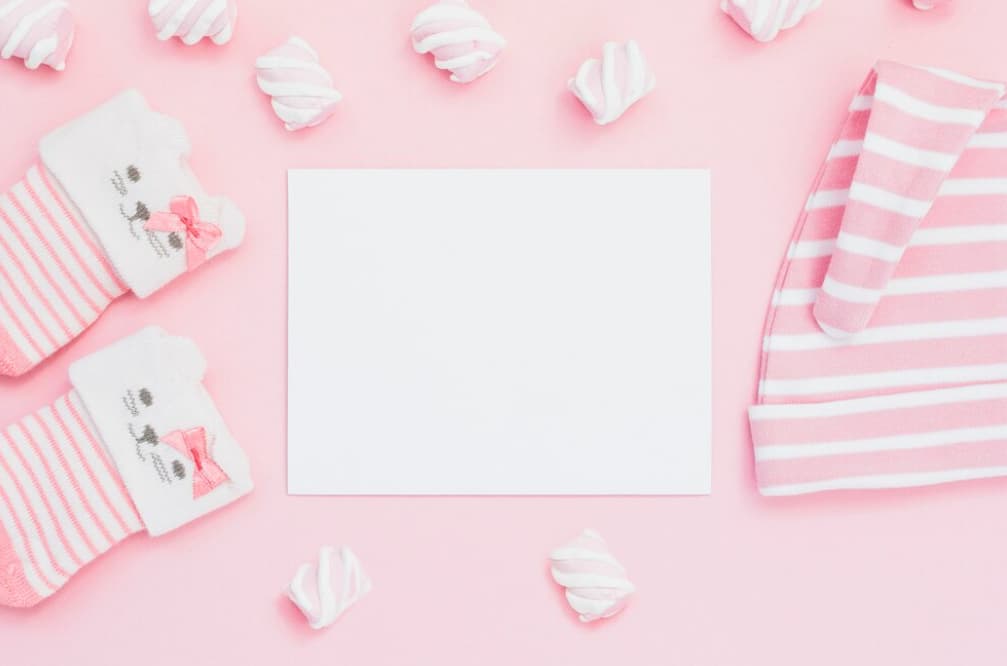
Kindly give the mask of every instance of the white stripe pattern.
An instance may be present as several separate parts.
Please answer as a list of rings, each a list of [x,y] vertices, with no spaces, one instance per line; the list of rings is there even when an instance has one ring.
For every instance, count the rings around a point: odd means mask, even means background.
[[[914,147],[868,131],[861,145],[862,150],[875,153],[909,165],[922,167],[944,172],[950,171],[958,159],[957,155],[951,154]]]
[[[836,298],[855,303],[873,303],[879,300],[882,294],[881,290],[865,288],[846,284],[835,279],[830,276],[826,276],[822,286],[822,291]]]
[[[24,545],[26,549],[31,551],[31,556],[37,564],[39,574],[47,580],[59,585],[63,584],[68,578],[56,570],[56,563],[49,558],[44,546],[42,533],[35,531],[29,535]],[[34,526],[28,507],[24,504],[24,499],[17,490],[13,481],[2,466],[0,466],[0,486],[4,486],[7,499],[5,508],[17,522],[24,526]]]
[[[949,70],[935,67],[921,67],[921,69],[949,81],[984,90],[992,90],[1003,96],[1005,89],[1003,84],[998,82],[988,81],[978,79]]]
[[[25,189],[30,188],[49,215],[45,219],[47,223],[54,222],[55,226],[50,230],[46,224],[35,224],[39,228],[45,230],[48,237],[66,240],[53,240],[66,250],[62,255],[69,257],[71,247],[77,249],[73,261],[75,272],[88,275],[88,283],[112,296],[122,294],[124,288],[113,273],[109,260],[103,255],[97,238],[84,222],[77,224],[67,216],[73,214],[68,208],[71,204],[58,201],[49,190],[39,171],[39,166],[34,166],[29,169],[25,181]],[[38,206],[33,202],[34,209],[38,211]],[[77,256],[82,263],[77,266]],[[52,187],[58,187],[54,182]]]
[[[10,205],[5,196],[0,196],[0,212],[7,217],[0,216],[0,251],[6,250],[9,262],[7,267],[14,278],[16,287],[37,308],[37,312],[50,334],[59,339],[66,338],[64,331],[68,329],[72,335],[79,332],[77,315],[67,304],[64,298],[66,282],[55,277],[50,278],[46,276],[43,266],[32,256],[30,243],[26,248],[17,232],[23,230],[23,225],[18,222],[20,216]]]
[[[924,217],[931,207],[931,201],[916,199],[891,192],[882,188],[858,182],[853,182],[849,190],[849,199],[904,216],[917,219]]]
[[[908,245],[910,247],[924,247],[990,243],[1007,241],[1007,224],[990,224],[984,225],[938,227],[916,229]],[[790,244],[787,257],[793,259],[817,258],[832,255],[838,241],[830,239],[813,241],[801,241]],[[888,247],[893,247],[884,243]]]
[[[810,196],[806,205],[806,210],[810,211],[819,209],[845,206],[849,198],[849,189],[839,189],[837,190],[819,190],[815,192]]]
[[[839,233],[835,242],[837,248],[846,252],[882,260],[891,263],[898,262],[901,258],[905,248],[901,246],[890,245],[884,242],[843,231]]]
[[[95,320],[113,299],[124,293],[125,289],[87,224],[76,217],[75,208],[59,191],[54,179],[33,166],[24,178],[0,197],[0,336],[5,348],[0,350],[0,374],[22,374],[69,341]]]
[[[1002,149],[1007,148],[1007,132],[976,132],[967,143],[966,149]],[[831,160],[861,155],[864,148],[864,140],[855,140],[843,139],[835,142],[832,146],[827,156],[827,160]],[[940,155],[947,155],[944,153],[936,153]]]
[[[44,359],[44,354],[51,353],[54,349],[34,323],[15,294],[14,288],[0,272],[0,326],[14,344],[19,352],[33,365]]]
[[[936,406],[1007,399],[1007,383],[990,383],[943,389],[900,393],[828,402],[816,402],[789,404],[770,404],[754,405],[749,408],[749,416],[752,421],[768,421],[786,419],[819,419]]]
[[[76,479],[77,484],[86,500],[96,515],[100,523],[113,538],[113,542],[110,546],[127,536],[118,523],[112,509],[102,497],[100,491],[89,474],[79,474]],[[44,423],[47,430],[44,441],[59,448],[63,458],[72,470],[92,469],[78,453],[78,449],[83,450],[81,446],[74,446],[69,438],[62,435],[61,429],[53,415],[52,407],[48,406],[41,409],[36,413],[36,417],[40,423]],[[52,436],[51,440],[48,435]]]
[[[88,312],[95,316],[98,314],[90,304],[102,301],[104,297],[97,285],[89,277],[84,267],[72,254],[72,246],[61,238],[52,222],[57,218],[48,219],[45,212],[39,209],[22,181],[9,190],[32,220],[45,220],[46,224],[23,225],[22,229],[39,257],[50,262],[50,272],[56,273],[64,279],[66,286],[81,312]],[[89,303],[83,299],[90,299]]]
[[[0,432],[0,530],[0,542],[6,533],[17,557],[0,575],[15,581],[13,588],[7,578],[0,603],[29,606],[54,593],[78,570],[117,542],[142,529],[143,525],[121,481],[104,451],[78,396],[72,392]],[[29,589],[17,582],[22,576]]]
[[[66,549],[57,535],[60,530],[64,531],[68,528],[58,524],[50,512],[51,501],[44,500],[37,484],[32,481],[31,473],[19,462],[6,437],[0,435],[0,457],[6,462],[0,466],[0,471],[8,472],[8,479],[16,484],[27,499],[41,528],[42,534],[51,547],[58,564],[66,571],[72,573],[78,568],[74,560],[75,556]],[[19,521],[26,525],[31,524],[30,517],[19,517]],[[6,480],[0,479],[0,485],[9,488],[13,486]]]
[[[914,278],[892,278],[883,292],[887,296],[896,296],[947,293],[966,291],[1007,288],[1007,271],[992,271],[994,272],[936,275]],[[786,288],[774,292],[772,306],[797,306],[814,304],[820,289],[808,289]],[[871,293],[876,290],[866,290]]]
[[[41,493],[48,497],[57,522],[78,559],[85,560],[93,554],[84,539],[76,518],[66,507],[59,495],[57,486],[54,481],[55,477],[50,478],[45,465],[40,455],[44,455],[46,451],[38,451],[24,436],[20,429],[11,427],[6,432],[8,441],[16,450],[21,458],[12,458],[8,460],[24,461],[24,469],[34,477]]]
[[[847,109],[851,112],[859,112],[873,109],[874,95],[856,95]],[[1007,100],[1002,99],[993,104],[993,110],[1007,110]]]
[[[7,534],[13,549],[21,563],[23,574],[30,587],[43,597],[50,595],[55,590],[46,583],[42,581],[34,563],[36,559],[30,550],[28,545],[22,537],[22,533],[18,528],[18,523],[10,505],[12,498],[0,496],[0,513],[0,524]],[[0,492],[4,492],[1,487]]]
[[[874,95],[856,95],[852,100],[848,108],[851,113],[872,110],[874,99]]]
[[[19,265],[15,263],[14,259],[17,255],[9,251],[9,244],[6,248],[7,240],[0,224],[0,255],[3,255],[5,260],[2,264],[10,279],[10,286],[22,297],[11,302],[21,305],[21,298],[25,300],[22,323],[34,325],[36,316],[43,331],[42,340],[50,338],[60,341],[66,338],[60,322],[46,306],[49,302],[46,294],[52,295],[52,290],[43,291],[40,297],[29,274]]]
[[[824,376],[800,379],[765,379],[760,382],[760,394],[767,396],[812,396],[832,393],[958,383],[1002,381],[1007,380],[1007,364],[988,364],[963,366],[939,367],[832,376]]]
[[[938,192],[938,197],[992,195],[1007,195],[1007,179],[997,178],[987,178],[957,179],[949,178],[944,180]],[[927,211],[920,204],[929,203],[893,194],[879,188],[872,188],[876,192],[864,193],[863,188],[870,187],[862,184],[854,183],[852,188],[859,185],[863,197],[875,197],[883,203],[874,204],[871,200],[864,202],[899,213],[898,206],[903,203],[908,215],[913,211],[922,211],[924,216]],[[818,190],[810,196],[806,206],[807,211],[845,206],[851,197],[850,190],[844,189]]]
[[[772,307],[805,306],[815,303],[820,289],[808,289],[782,288],[774,291],[771,303]]]
[[[981,149],[1000,149],[1007,148],[1007,132],[990,132],[984,133],[978,132],[973,135],[968,144],[968,148]]]
[[[71,510],[76,523],[84,533],[90,543],[94,544],[99,554],[104,552],[113,545],[102,533],[98,524],[92,519],[86,507],[90,504],[88,494],[82,487],[79,492],[75,485],[76,477],[72,477],[63,460],[69,460],[63,453],[61,445],[51,449],[49,441],[39,424],[38,415],[34,414],[23,419],[22,423],[36,445],[48,453],[54,453],[63,457],[61,461],[57,457],[58,464],[49,463],[56,478],[56,482],[63,494],[71,504]]]
[[[857,156],[863,151],[863,140],[849,140],[843,139],[835,142],[830,149],[826,159],[830,160],[852,156]]]
[[[974,109],[949,107],[932,104],[917,98],[895,87],[879,82],[876,87],[874,100],[892,106],[909,115],[934,122],[953,124],[959,124],[977,127],[985,120],[985,113]]]
[[[842,339],[836,339],[820,332],[804,334],[772,334],[764,339],[764,349],[768,351],[799,351],[905,342],[959,338],[967,338],[1007,334],[1007,316],[997,318],[926,322],[925,323],[870,327],[851,337]]]
[[[787,259],[802,259],[815,258],[829,256],[833,253],[836,245],[836,241],[831,239],[826,239],[815,241],[804,241],[792,242],[788,248]]]
[[[968,196],[991,195],[1007,195],[1007,178],[962,178],[945,180],[940,189],[940,196]]]
[[[69,436],[79,443],[87,467],[93,471],[98,482],[111,503],[112,512],[122,518],[127,528],[132,532],[144,529],[130,500],[122,492],[112,492],[118,488],[119,481],[112,476],[116,470],[99,457],[101,454],[91,444],[103,447],[102,443],[95,438],[98,429],[91,422],[83,403],[76,392],[72,392],[63,399],[57,400],[51,408],[67,428]],[[80,416],[82,423],[78,423],[75,414]],[[69,411],[72,405],[74,412]],[[113,517],[113,525],[117,524]],[[121,526],[116,530],[121,532]]]
[[[988,426],[951,429],[840,441],[761,446],[755,448],[755,459],[759,462],[775,460],[789,460],[890,451],[932,448],[960,444],[1007,440],[1007,425]]]

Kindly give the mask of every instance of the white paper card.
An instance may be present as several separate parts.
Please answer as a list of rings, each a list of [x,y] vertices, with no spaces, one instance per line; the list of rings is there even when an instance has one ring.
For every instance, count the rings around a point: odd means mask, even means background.
[[[705,494],[711,490],[711,348],[710,184],[707,170],[296,170],[289,172],[288,491],[293,494]]]

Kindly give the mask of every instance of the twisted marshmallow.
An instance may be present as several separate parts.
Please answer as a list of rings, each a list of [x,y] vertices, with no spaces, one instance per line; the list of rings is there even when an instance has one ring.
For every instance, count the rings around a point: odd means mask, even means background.
[[[286,43],[256,59],[257,82],[260,89],[272,97],[272,106],[275,113],[285,124],[286,129],[292,131],[320,124],[333,114],[343,96],[334,88],[331,76],[319,63],[318,55],[307,42],[297,37],[291,37]]]
[[[568,544],[555,550],[550,556],[552,577],[557,583],[565,588],[567,601],[583,623],[614,616],[624,608],[628,598],[635,590],[635,586],[627,579],[625,570],[609,552],[606,544],[599,534],[592,530],[586,530]]]
[[[922,10],[928,10],[938,6],[946,3],[949,0],[913,0],[913,4],[915,8]]]
[[[185,45],[192,45],[207,37],[219,45],[227,43],[232,38],[238,10],[236,0],[149,0],[148,12],[157,31],[157,38],[163,41],[178,36]]]
[[[65,60],[72,43],[75,31],[73,18],[68,9],[68,4],[61,0],[0,0],[0,57],[7,59],[17,57],[23,60],[26,67],[33,70],[44,64],[61,72],[65,67]]]
[[[730,16],[747,32],[758,41],[765,42],[773,40],[781,30],[792,28],[798,24],[803,17],[819,7],[823,0],[722,0],[721,9]]]
[[[593,58],[586,60],[579,68],[574,78],[569,80],[568,87],[590,112],[597,124],[604,125],[615,121],[632,105],[653,90],[656,82],[637,43],[631,40],[622,45],[612,42],[604,43],[601,61]]]
[[[372,583],[363,571],[357,558],[347,546],[337,549],[325,545],[320,551],[317,564],[305,563],[300,566],[288,588],[287,595],[306,617],[310,626],[317,630],[331,625],[350,607],[370,591]]]
[[[451,71],[451,80],[460,83],[468,83],[483,75],[494,67],[506,42],[502,36],[493,30],[488,21],[479,13],[468,6],[464,0],[442,0],[436,4],[421,11],[415,18],[411,27],[412,44],[415,51],[420,54],[433,53],[435,65],[439,69]]]

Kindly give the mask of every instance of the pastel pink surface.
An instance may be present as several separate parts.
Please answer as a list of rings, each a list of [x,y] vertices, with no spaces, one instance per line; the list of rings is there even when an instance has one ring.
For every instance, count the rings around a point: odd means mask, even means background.
[[[242,0],[240,25],[227,47],[154,40],[144,5],[133,0],[76,0],[77,36],[68,70],[27,72],[19,62],[0,62],[0,98],[18,100],[0,110],[8,156],[0,165],[0,188],[15,183],[35,160],[40,135],[128,86],[140,87],[154,107],[181,119],[192,137],[194,168],[212,191],[227,192],[249,216],[245,244],[144,302],[120,298],[86,334],[21,381],[0,380],[0,423],[9,423],[66,391],[68,363],[150,323],[194,337],[210,362],[206,386],[251,458],[257,486],[253,495],[164,538],[131,537],[85,569],[51,599],[28,611],[0,610],[0,662],[17,666],[227,663],[511,665],[517,663],[756,665],[887,663],[923,666],[1002,663],[1007,612],[1007,497],[1002,480],[925,489],[770,500],[757,496],[745,409],[754,397],[763,318],[777,267],[812,180],[845,115],[846,104],[876,59],[935,64],[993,80],[1007,79],[1002,36],[1007,4],[995,0],[955,2],[921,13],[902,0],[826,1],[808,22],[763,46],[741,32],[713,1],[679,0],[482,0],[476,5],[510,43],[495,72],[469,86],[457,86],[413,51],[407,37],[411,19],[425,3],[399,0],[286,1]],[[285,496],[285,169],[327,167],[711,167],[714,175],[714,496],[705,498],[295,498]],[[291,135],[278,123],[250,73],[255,56],[296,33],[315,45],[346,97],[337,116],[318,128]],[[587,523],[603,534],[639,589],[625,612],[596,626],[583,626],[570,611],[548,572],[548,552]],[[637,38],[660,82],[654,92],[618,123],[599,129],[564,86],[571,72],[605,40]],[[375,582],[374,591],[329,631],[313,633],[281,591],[299,562],[326,541],[351,544]]]

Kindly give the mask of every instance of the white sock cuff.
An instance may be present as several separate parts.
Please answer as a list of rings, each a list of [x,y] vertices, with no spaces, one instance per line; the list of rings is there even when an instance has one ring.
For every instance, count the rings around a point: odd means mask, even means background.
[[[187,338],[170,336],[157,327],[149,327],[71,365],[70,378],[118,469],[150,535],[160,535],[240,498],[253,488],[248,461],[201,382],[206,364],[196,345]]]
[[[236,206],[226,198],[208,195],[187,163],[191,145],[185,132],[177,120],[151,110],[137,90],[128,90],[48,134],[39,142],[42,161],[60,183],[92,229],[125,282],[138,297],[146,297],[189,269],[184,233],[148,230],[144,228],[151,215],[171,212],[172,199],[191,196],[197,206],[199,219],[219,228],[223,236],[207,251],[207,259],[240,244],[244,233],[244,217]]]

